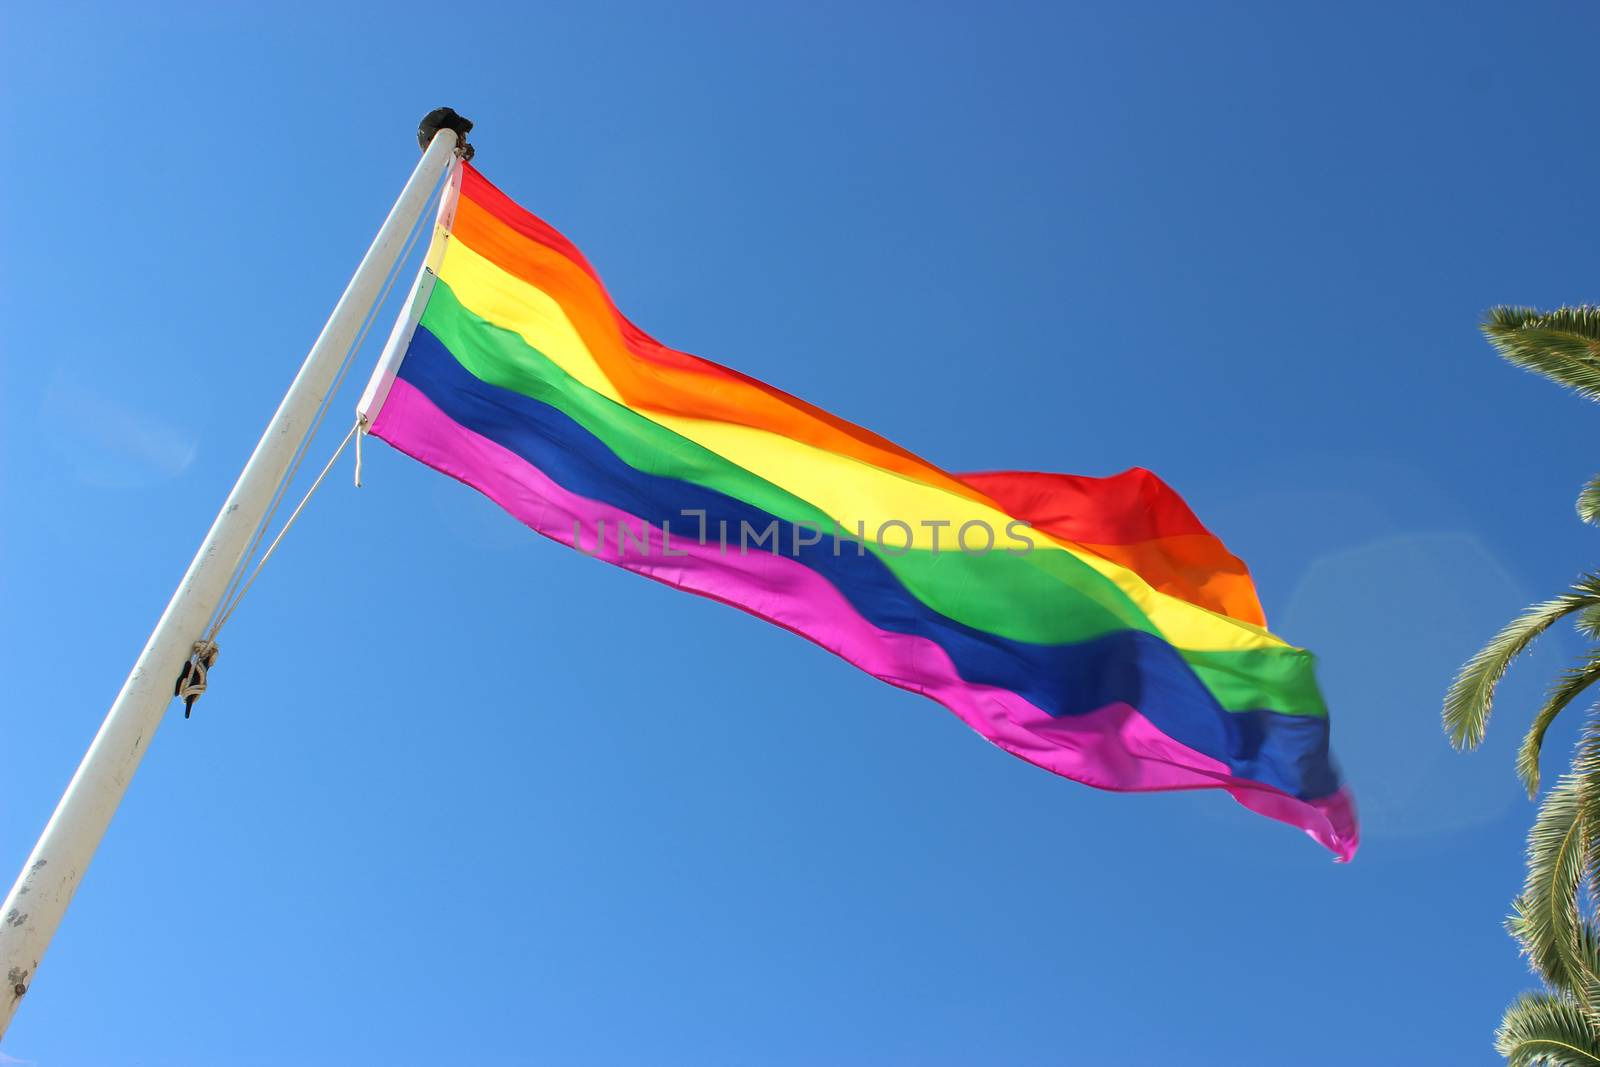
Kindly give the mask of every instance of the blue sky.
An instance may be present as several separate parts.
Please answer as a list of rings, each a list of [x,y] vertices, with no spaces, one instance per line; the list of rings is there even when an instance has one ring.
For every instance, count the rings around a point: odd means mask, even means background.
[[[0,36],[6,154],[0,222],[0,664],[14,683],[0,711],[0,878],[20,865],[243,459],[415,158],[416,118],[444,102],[475,119],[481,169],[584,247],[630,315],[657,336],[785,387],[957,469],[1158,470],[1253,567],[1274,629],[1321,654],[1337,750],[1364,808],[1367,842],[1353,865],[1215,795],[1116,797],[1049,776],[988,746],[937,706],[880,684],[777,628],[619,572],[533,536],[470,491],[370,441],[363,490],[340,468],[229,627],[211,690],[192,721],[168,716],[4,1046],[39,1067],[111,1064],[621,1063],[1210,1064],[1486,1063],[1501,1006],[1530,980],[1499,923],[1516,888],[1530,806],[1514,784],[1510,755],[1541,682],[1581,645],[1563,632],[1513,677],[1484,752],[1454,756],[1437,729],[1438,700],[1456,665],[1512,613],[1594,563],[1595,539],[1570,506],[1593,466],[1595,411],[1497,360],[1474,330],[1485,306],[1596,300],[1592,44],[1600,19],[1587,4],[1075,5],[646,5],[14,7]]]

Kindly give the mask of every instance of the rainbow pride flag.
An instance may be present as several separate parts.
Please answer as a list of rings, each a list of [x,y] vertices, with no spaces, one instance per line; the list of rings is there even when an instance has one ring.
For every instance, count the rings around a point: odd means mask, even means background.
[[[1313,656],[1268,633],[1249,572],[1160,479],[1139,468],[1106,478],[1015,472],[951,474],[883,438],[741,373],[658,343],[619,313],[584,256],[563,236],[508,198],[467,163],[452,170],[423,272],[361,405],[368,431],[423,463],[476,488],[538,533],[658,581],[731,605],[803,636],[885,682],[934,698],[996,745],[1040,767],[1101,789],[1128,791],[1221,788],[1251,810],[1299,827],[1345,861],[1356,852],[1359,832],[1352,802],[1330,759],[1328,717],[1315,680]]]

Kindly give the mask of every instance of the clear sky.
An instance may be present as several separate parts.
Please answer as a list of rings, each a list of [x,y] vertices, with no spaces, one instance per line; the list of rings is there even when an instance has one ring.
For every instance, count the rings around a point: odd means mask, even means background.
[[[415,121],[440,103],[473,117],[483,172],[578,241],[642,327],[859,421],[952,469],[1157,470],[1253,568],[1274,630],[1320,653],[1338,753],[1363,807],[1367,843],[1352,866],[1216,794],[1115,797],[1048,775],[989,746],[935,704],[881,684],[778,628],[621,572],[535,537],[466,488],[370,441],[363,490],[340,468],[223,636],[221,661],[193,721],[169,714],[10,1033],[0,1064],[1210,1064],[1486,1064],[1500,1008],[1531,981],[1499,923],[1518,884],[1530,805],[1515,786],[1510,755],[1540,685],[1580,643],[1562,632],[1511,681],[1484,753],[1454,756],[1438,730],[1438,701],[1455,667],[1514,612],[1595,563],[1597,540],[1570,505],[1595,463],[1596,411],[1497,360],[1474,328],[1485,306],[1600,298],[1592,5],[1260,4],[855,5],[11,5],[0,28],[5,163],[0,229],[0,621],[0,880],[9,884],[281,392],[416,157]]]

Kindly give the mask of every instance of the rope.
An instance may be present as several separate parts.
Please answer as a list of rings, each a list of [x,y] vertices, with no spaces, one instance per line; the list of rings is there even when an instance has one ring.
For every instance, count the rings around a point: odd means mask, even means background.
[[[366,421],[360,415],[254,566],[248,567],[307,454],[335,395],[339,392],[357,353],[361,348],[427,224],[420,215],[373,304],[369,307],[356,336],[344,354],[330,386],[319,401],[308,430],[299,443],[284,474],[275,487],[268,504],[230,578],[222,598],[208,620],[201,640],[197,641],[176,682],[174,694],[185,702],[185,718],[189,718],[193,705],[206,690],[208,672],[220,653],[215,639],[349,443],[353,436],[356,440],[355,486],[361,487],[361,437]]]
[[[220,651],[215,638],[236,609],[290,529],[362,424],[359,420],[352,427],[294,509],[246,579],[239,583],[237,574],[229,593],[219,606],[207,628],[205,637],[192,646],[191,654],[181,670],[174,687],[174,696],[184,701],[186,719],[190,718],[193,705],[207,690],[209,669],[214,665]]]
[[[201,642],[197,643],[197,650],[201,644],[215,646],[215,638],[260,574],[262,570],[352,439],[362,427],[359,419],[350,429],[267,548],[247,578],[229,600],[220,605],[218,615]]]
[[[331,385],[319,403],[310,426],[295,452],[289,467],[276,487],[267,507],[233,573],[222,599],[207,624],[207,633],[213,637],[220,628],[219,616],[223,606],[237,597],[239,584],[250,560],[254,555],[304,460],[334,397],[341,387],[356,354],[364,343],[381,307],[386,303],[403,264],[408,260],[423,229],[423,219],[419,217],[418,224],[414,226],[379,295],[369,309],[354,340],[345,353]]]

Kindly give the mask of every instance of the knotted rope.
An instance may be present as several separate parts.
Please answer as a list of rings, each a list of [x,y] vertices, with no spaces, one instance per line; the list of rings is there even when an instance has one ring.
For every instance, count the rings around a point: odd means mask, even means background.
[[[174,696],[183,700],[185,707],[185,719],[189,718],[194,704],[205,691],[207,686],[207,674],[218,658],[219,649],[215,642],[207,640],[195,643],[190,658],[185,664],[175,684]]]

